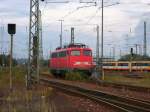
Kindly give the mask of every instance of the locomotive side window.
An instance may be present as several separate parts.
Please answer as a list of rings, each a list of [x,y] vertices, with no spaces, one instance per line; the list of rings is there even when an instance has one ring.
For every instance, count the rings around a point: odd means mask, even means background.
[[[57,53],[52,53],[51,58],[57,58]]]
[[[71,56],[80,56],[80,51],[78,50],[75,50],[71,51]]]
[[[91,56],[92,54],[93,53],[89,50],[84,50],[83,53],[84,56]]]
[[[67,56],[67,52],[65,51],[63,51],[59,53],[59,57],[66,57]]]

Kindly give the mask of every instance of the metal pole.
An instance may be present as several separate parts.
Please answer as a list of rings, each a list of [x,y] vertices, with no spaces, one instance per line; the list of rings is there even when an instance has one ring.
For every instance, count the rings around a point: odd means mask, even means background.
[[[142,55],[143,54],[141,45],[139,45],[139,54]]]
[[[60,45],[62,49],[62,20],[61,22],[61,36]]]
[[[60,41],[60,48],[61,46],[61,40],[62,42],[61,34],[59,35],[60,39],[59,37]]]
[[[146,43],[147,45],[146,32],[146,22],[144,22],[144,56],[148,55],[147,54],[147,46]]]
[[[13,48],[13,35],[11,35],[11,41],[10,45],[11,43],[10,50],[10,90],[12,90],[13,89],[12,84],[12,63],[13,65],[12,60]]]
[[[62,22],[65,20],[59,20],[61,23],[61,30],[60,34],[61,32],[60,37],[60,46],[62,49],[62,34],[63,36],[62,27]]]
[[[97,79],[98,79],[100,74],[99,67],[100,67],[99,64],[100,66],[99,59],[99,45],[100,47],[99,42],[99,25],[97,25],[96,30],[97,30],[97,34],[96,47],[96,67],[94,69],[92,76]]]
[[[120,48],[120,59],[122,56],[122,50]]]
[[[40,59],[43,59],[43,39],[42,26],[42,15],[40,9],[39,12],[39,32],[40,36],[39,34],[40,41],[39,39],[40,43],[39,41],[40,46],[39,44],[40,48],[39,46],[40,50],[39,49],[40,53]]]
[[[36,64],[37,69],[36,72],[37,70],[36,76],[37,74],[37,82],[39,83],[40,67],[40,64],[39,59],[40,55],[39,57],[40,51],[40,26],[39,21],[40,23],[40,19],[39,16],[40,18],[39,14],[40,15],[39,11],[40,13],[39,6],[39,0],[37,2],[37,8],[36,6],[37,10],[36,8],[38,18],[37,16],[37,26],[36,30],[37,40],[37,47],[35,48],[37,51],[36,58],[37,56],[37,66]]]
[[[103,71],[103,35],[104,31],[103,33],[104,27],[104,20],[103,22],[104,16],[104,7],[103,0],[102,1],[101,6],[102,4],[101,8],[102,6],[102,13],[101,11],[102,14],[101,23],[102,21],[101,26],[101,72],[102,78],[104,78],[103,74],[104,76]]]
[[[111,48],[113,48],[113,58],[115,62],[115,46]]]
[[[5,65],[4,57],[5,57],[4,51],[3,50],[2,57],[2,67],[6,66]]]
[[[110,53],[109,56],[110,54],[110,59],[112,59],[111,48],[110,49]]]
[[[30,16],[29,29],[29,41],[28,54],[28,71],[26,81],[27,79],[26,83],[27,81],[26,87],[27,85],[27,89],[29,89],[31,85],[31,60],[32,56],[31,58],[32,52],[31,51],[32,43],[31,45],[32,41],[32,38],[31,40],[32,36],[31,33],[32,35],[32,29],[31,31],[32,27],[32,6],[33,8],[32,3],[34,1],[30,0]]]
[[[97,25],[97,39],[96,52],[96,70],[98,70],[99,66],[99,25]]]
[[[2,68],[4,64],[4,59],[3,61],[4,57],[3,52],[3,41],[4,43],[3,39],[4,31],[4,26],[2,26],[1,29],[1,36],[0,34],[1,38],[0,42],[1,44],[1,52],[0,52],[2,55]]]
[[[132,64],[133,52],[133,48],[131,48],[130,55],[130,59],[129,70],[130,74],[132,71]]]
[[[138,44],[135,44],[136,50],[136,56],[138,53]]]
[[[71,30],[71,44],[74,44],[74,27],[72,27]]]

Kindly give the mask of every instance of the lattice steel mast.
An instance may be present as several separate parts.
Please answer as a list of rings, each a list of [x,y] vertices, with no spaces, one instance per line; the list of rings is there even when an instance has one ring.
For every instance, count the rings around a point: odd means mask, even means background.
[[[39,74],[40,58],[40,43],[43,44],[39,41],[42,41],[42,27],[41,29],[39,28],[43,26],[39,23],[41,23],[41,13],[39,9],[39,1],[41,0],[30,0],[30,16],[29,33],[29,47],[28,62],[28,66],[27,83],[27,88],[30,88],[33,81],[39,82]],[[45,2],[48,3],[68,3],[68,1],[64,1],[66,2]],[[42,0],[40,1],[44,1],[46,0]],[[41,39],[40,37],[41,35]]]
[[[27,88],[29,88],[30,87],[32,82],[35,81],[37,81],[38,83],[39,79],[39,0],[30,0],[30,17],[29,32],[29,50],[28,63],[28,67],[27,82]]]

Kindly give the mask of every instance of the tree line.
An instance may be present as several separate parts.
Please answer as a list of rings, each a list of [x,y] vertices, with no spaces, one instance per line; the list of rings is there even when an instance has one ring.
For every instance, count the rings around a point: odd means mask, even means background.
[[[0,66],[6,66],[4,67],[9,66],[9,63],[10,55],[0,54]],[[12,59],[13,66],[16,66],[17,64],[17,60],[16,59]]]
[[[147,56],[136,54],[130,55],[132,54],[128,54],[123,56],[118,60],[121,61],[132,61],[130,60],[135,61],[150,61],[150,57],[148,56]]]

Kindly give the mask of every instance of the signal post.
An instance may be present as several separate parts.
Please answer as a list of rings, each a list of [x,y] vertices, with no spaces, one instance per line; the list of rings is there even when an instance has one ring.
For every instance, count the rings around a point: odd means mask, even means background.
[[[11,92],[13,88],[12,81],[13,81],[12,74],[12,63],[13,65],[12,59],[13,55],[12,57],[13,53],[13,36],[16,32],[16,24],[8,24],[8,32],[10,35],[11,39],[10,43],[11,41],[10,46],[10,55],[9,60],[10,66],[9,64],[10,68],[9,66],[10,71],[9,69],[10,73],[10,88]]]

